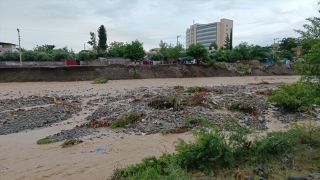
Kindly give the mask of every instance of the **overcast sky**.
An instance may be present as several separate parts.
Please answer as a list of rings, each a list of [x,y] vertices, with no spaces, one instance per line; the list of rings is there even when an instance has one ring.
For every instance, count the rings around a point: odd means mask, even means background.
[[[77,52],[83,49],[85,44],[88,49],[89,32],[92,31],[96,32],[100,25],[105,25],[107,30],[108,38],[108,43],[114,41],[129,42],[136,39],[143,43],[145,51],[158,46],[161,39],[168,43],[176,44],[176,40],[177,35],[181,35],[179,42],[185,46],[185,34],[186,30],[193,22],[194,19],[196,23],[207,23],[220,21],[221,18],[226,18],[234,21],[234,27],[233,32],[234,38],[234,46],[238,44],[242,41],[246,41],[250,44],[256,44],[264,46],[272,44],[274,38],[299,37],[292,29],[302,29],[302,25],[306,23],[306,17],[318,16],[318,9],[317,0],[0,0],[0,42],[5,42],[18,44],[18,37],[16,28],[19,28],[21,32],[21,46],[27,49],[32,49],[37,45],[52,44],[59,48],[66,46],[73,49]]]

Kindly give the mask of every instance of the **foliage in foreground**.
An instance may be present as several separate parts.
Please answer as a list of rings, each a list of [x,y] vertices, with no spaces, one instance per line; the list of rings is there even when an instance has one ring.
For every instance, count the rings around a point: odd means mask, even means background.
[[[320,87],[316,84],[308,82],[296,82],[291,84],[281,83],[276,86],[280,89],[272,91],[271,92],[271,96],[268,97],[267,101],[270,102],[275,102],[279,104],[284,108],[290,111],[297,111],[301,112],[306,111],[311,109],[313,104],[317,104],[320,105]]]
[[[94,84],[103,84],[107,83],[108,80],[106,78],[101,77],[94,79],[95,80],[91,83]]]
[[[43,138],[37,141],[37,144],[41,144],[39,145],[44,144],[49,144],[57,142],[56,140],[50,137],[46,137],[44,138]]]
[[[286,132],[273,132],[269,133],[265,136],[257,137],[252,141],[248,141],[246,137],[253,131],[245,127],[237,126],[231,133],[226,133],[218,128],[213,126],[207,122],[203,125],[207,127],[194,133],[195,141],[191,143],[187,143],[180,138],[176,148],[177,154],[164,154],[158,158],[152,157],[144,158],[141,163],[129,166],[125,168],[115,170],[111,178],[112,180],[119,179],[188,179],[187,174],[199,171],[207,173],[212,172],[217,176],[221,169],[230,169],[239,166],[258,163],[264,163],[271,160],[275,160],[285,153],[291,152],[292,153],[304,152],[309,147],[320,148],[320,127],[293,124],[291,129]]]

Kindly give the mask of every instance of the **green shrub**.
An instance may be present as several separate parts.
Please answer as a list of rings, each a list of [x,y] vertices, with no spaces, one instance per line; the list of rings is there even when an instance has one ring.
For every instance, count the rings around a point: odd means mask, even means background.
[[[113,173],[111,180],[126,179],[138,180],[157,179],[170,180],[189,179],[186,172],[180,168],[178,164],[175,161],[175,155],[168,154],[164,154],[161,156],[157,159],[157,158],[153,156],[151,157],[143,158],[141,163],[129,166],[125,168],[121,169],[116,169]]]
[[[0,55],[0,61],[18,61],[20,60],[20,56],[18,52],[14,52],[8,51]]]
[[[216,128],[209,131],[194,132],[195,142],[188,144],[183,140],[179,138],[179,143],[176,147],[177,155],[177,159],[181,167],[189,169],[198,169],[203,170],[210,173],[212,166],[219,167],[227,167],[231,165],[234,160],[233,153],[232,155],[232,150],[225,141],[226,135],[220,132],[218,128]]]
[[[94,84],[103,84],[107,83],[108,80],[106,78],[101,77],[94,79],[95,80],[91,83]]]
[[[92,52],[94,51],[83,50],[81,51],[77,54],[77,60],[83,61],[87,61],[96,59],[96,55],[97,57],[96,53]]]
[[[233,126],[228,133],[221,131],[221,127],[216,127],[204,119],[202,123],[204,128],[194,132],[195,141],[187,143],[180,138],[176,147],[177,154],[164,154],[158,159],[154,157],[144,158],[141,163],[121,169],[116,169],[113,174],[112,179],[187,179],[187,173],[202,171],[206,173],[213,171],[215,175],[222,169],[233,169],[239,166],[247,166],[248,164],[265,163],[280,158],[283,154],[293,153],[293,156],[305,151],[311,147],[320,147],[320,128],[311,124],[307,126],[303,125],[293,124],[291,129],[286,132],[271,132],[264,136],[260,136],[251,141],[247,139],[248,135],[252,133],[252,129],[238,125],[234,125],[233,121],[223,127],[228,127]]]
[[[57,142],[57,140],[56,139],[52,139],[54,138],[47,136],[49,137],[46,137],[37,141],[37,144],[49,144]]]
[[[133,78],[134,76],[134,80],[135,79],[139,78],[139,75],[137,71],[134,71]]]
[[[276,86],[280,89],[278,90],[271,91],[272,95],[268,97],[267,101],[270,102],[275,102],[279,104],[284,108],[290,111],[306,111],[310,109],[311,109],[313,104],[319,104],[320,106],[320,100],[319,102],[320,94],[319,87],[318,85],[307,82],[298,82],[290,84],[282,83],[281,83]]]
[[[130,112],[130,113],[123,115],[115,120],[110,127],[111,128],[113,129],[119,127],[126,127],[124,126],[135,122],[136,122],[142,118],[142,115],[140,113],[134,112]]]

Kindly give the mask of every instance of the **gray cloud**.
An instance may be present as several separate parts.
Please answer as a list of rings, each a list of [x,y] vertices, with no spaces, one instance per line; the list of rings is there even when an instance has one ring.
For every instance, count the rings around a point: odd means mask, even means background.
[[[155,0],[151,1],[143,0],[110,0],[106,1],[96,0],[50,0],[46,1],[38,0],[0,0],[0,40],[7,42],[17,43],[17,35],[16,28],[20,28],[23,48],[32,49],[35,45],[50,44],[54,44],[58,47],[68,46],[78,51],[83,49],[83,44],[88,41],[90,31],[96,32],[101,23],[106,26],[108,35],[108,42],[116,41],[129,42],[137,39],[143,43],[146,50],[158,46],[160,39],[175,45],[177,35],[181,35],[180,43],[185,44],[185,31],[192,23],[194,19],[196,23],[206,23],[219,21],[222,17],[234,20],[234,46],[242,41],[247,41],[251,44],[267,45],[272,43],[273,38],[295,37],[299,36],[292,29],[302,29],[302,25],[306,23],[305,18],[318,15],[318,8],[316,0],[225,0]]]

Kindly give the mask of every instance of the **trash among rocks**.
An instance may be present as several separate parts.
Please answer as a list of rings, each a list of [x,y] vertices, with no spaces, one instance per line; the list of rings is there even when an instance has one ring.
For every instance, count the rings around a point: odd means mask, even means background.
[[[100,147],[96,148],[95,147],[95,151],[101,151],[106,150],[104,148]]]

